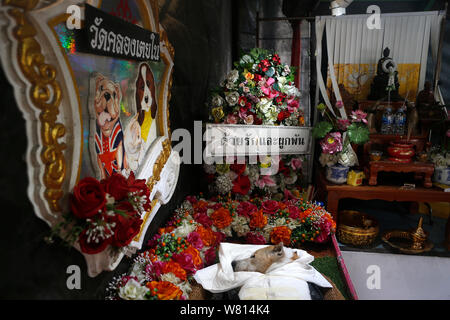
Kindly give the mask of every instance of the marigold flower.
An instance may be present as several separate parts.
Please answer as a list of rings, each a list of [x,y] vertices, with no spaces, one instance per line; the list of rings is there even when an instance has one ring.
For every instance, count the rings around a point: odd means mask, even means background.
[[[249,224],[250,228],[254,229],[258,228],[262,229],[267,223],[267,218],[263,213],[262,209],[260,209],[252,214]]]
[[[215,211],[210,216],[213,222],[213,223],[217,228],[221,229],[225,228],[231,224],[233,220],[230,214],[229,210],[222,207]]]
[[[213,232],[210,228],[206,228],[202,226],[198,226],[195,231],[199,234],[202,241],[205,246],[210,246],[214,244],[215,242],[215,236]]]
[[[180,299],[183,293],[180,288],[179,288],[174,284],[170,282],[166,281],[151,281],[146,284],[146,287],[153,293],[155,293],[159,300],[176,300]]]
[[[163,268],[163,273],[172,273],[177,277],[183,281],[185,281],[187,278],[186,271],[181,267],[179,263],[172,261],[170,261],[166,263]]]
[[[200,268],[202,267],[203,263],[202,259],[200,255],[199,251],[192,246],[189,246],[183,253],[189,254],[192,256],[192,260],[195,266],[195,267]]]
[[[271,232],[270,237],[271,243],[275,244],[279,244],[282,241],[285,246],[289,246],[291,241],[291,236],[292,230],[285,226],[281,226],[277,227],[274,227]]]

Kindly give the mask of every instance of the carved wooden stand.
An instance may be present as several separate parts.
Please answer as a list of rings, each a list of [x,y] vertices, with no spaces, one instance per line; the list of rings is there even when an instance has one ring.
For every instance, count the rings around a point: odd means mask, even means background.
[[[432,183],[431,178],[434,172],[434,165],[430,163],[413,162],[409,163],[402,163],[390,161],[370,161],[368,167],[369,185],[377,185],[377,176],[378,172],[382,171],[389,172],[401,172],[399,173],[415,172],[415,179],[420,179],[423,175],[424,183],[425,188],[432,188]]]
[[[414,189],[403,189],[398,186],[391,186],[381,185],[377,186],[363,185],[359,186],[343,185],[338,185],[328,182],[324,174],[321,170],[318,175],[318,189],[319,195],[323,200],[327,199],[327,209],[332,215],[336,222],[338,219],[338,208],[340,199],[351,198],[365,200],[379,199],[388,201],[435,202],[450,202],[450,194],[436,187],[429,188],[417,187]],[[447,222],[444,243],[445,248],[450,252],[450,216]]]

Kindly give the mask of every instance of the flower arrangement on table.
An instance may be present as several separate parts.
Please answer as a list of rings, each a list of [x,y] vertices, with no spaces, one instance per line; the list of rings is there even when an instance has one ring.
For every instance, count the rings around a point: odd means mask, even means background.
[[[277,244],[282,242],[287,246],[298,246],[305,242],[326,243],[330,234],[335,231],[336,225],[331,216],[320,204],[297,199],[278,201],[261,198],[255,198],[241,202],[222,197],[210,200],[189,196],[175,212],[165,227],[160,229],[148,243],[148,247],[135,258],[130,272],[113,279],[107,289],[107,299],[148,300],[188,299],[191,291],[192,277],[197,270],[216,263],[219,244],[226,239],[240,239],[249,244]]]
[[[250,52],[242,54],[238,62],[234,63],[234,69],[229,72],[218,88],[212,90],[208,105],[210,110],[210,120],[216,123],[259,125],[270,125],[303,126],[305,122],[303,111],[299,104],[300,91],[294,86],[294,75],[293,68],[288,65],[281,63],[279,55],[260,48],[254,48]]]
[[[357,163],[357,158],[351,148],[351,144],[363,144],[369,140],[369,131],[366,118],[367,114],[360,110],[352,111],[349,119],[340,118],[332,116],[324,104],[318,104],[317,109],[323,114],[324,120],[318,122],[313,129],[312,133],[314,138],[320,139],[321,153],[319,160],[322,166],[326,166],[330,167],[338,163],[344,166],[351,167]]]
[[[234,63],[234,69],[230,71],[219,87],[212,90],[208,104],[210,112],[210,120],[216,123],[258,125],[305,126],[304,113],[299,103],[300,92],[294,84],[294,72],[293,68],[281,62],[278,54],[260,48],[256,48],[242,54],[238,61]],[[236,195],[242,196],[261,192],[280,193],[295,191],[301,179],[303,156],[272,156],[262,160],[258,160],[256,164],[249,163],[241,165],[227,162],[227,164],[208,165],[204,166],[210,186],[209,191],[214,194],[224,195],[230,192]],[[270,174],[260,174],[261,168],[267,168],[275,164],[279,165],[279,170]]]
[[[149,198],[149,190],[144,179],[135,179],[133,171],[127,179],[117,172],[106,179],[100,181],[91,177],[84,178],[77,183],[70,197],[70,212],[63,215],[62,221],[56,224],[49,239],[53,240],[54,236],[60,236],[66,243],[72,245],[78,242],[81,252],[88,254],[98,254],[110,246],[118,249],[126,247],[140,231],[143,222],[142,216],[152,208]]]
[[[289,155],[285,156],[268,156],[263,160],[257,162],[256,164],[247,163],[240,164],[235,161],[231,164],[204,164],[204,169],[208,183],[210,194],[226,195],[231,193],[242,199],[251,194],[256,195],[277,195],[281,199],[285,194],[299,196],[299,191],[302,174],[302,170],[305,160],[303,156],[299,155]]]

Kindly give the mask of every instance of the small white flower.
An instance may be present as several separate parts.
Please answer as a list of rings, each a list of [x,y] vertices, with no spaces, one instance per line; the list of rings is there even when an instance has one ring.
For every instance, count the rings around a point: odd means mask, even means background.
[[[196,229],[196,225],[194,224],[190,224],[188,219],[183,219],[183,220],[180,226],[176,228],[173,232],[174,233],[176,238],[179,237],[183,238],[188,236],[190,233]]]
[[[107,206],[108,204],[111,205],[115,203],[115,200],[113,196],[107,193],[105,194],[106,202]]]
[[[120,288],[119,291],[119,297],[125,300],[144,300],[145,293],[146,294],[149,290],[145,286],[141,286],[140,283],[133,279],[130,279],[126,284],[126,285]]]
[[[216,180],[215,185],[216,189],[219,194],[226,194],[231,191],[233,187],[233,184],[228,175],[223,174],[225,175],[220,175]]]

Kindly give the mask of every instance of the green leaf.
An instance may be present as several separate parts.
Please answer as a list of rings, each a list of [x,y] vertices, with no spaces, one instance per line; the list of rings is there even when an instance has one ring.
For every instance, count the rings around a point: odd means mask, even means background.
[[[321,121],[313,128],[312,133],[314,138],[324,138],[328,132],[329,133],[332,129],[333,127],[331,123],[326,121]]]
[[[369,139],[369,129],[364,125],[359,125],[355,123],[353,123],[348,127],[347,131],[350,142],[358,144],[362,144],[368,141]]]

